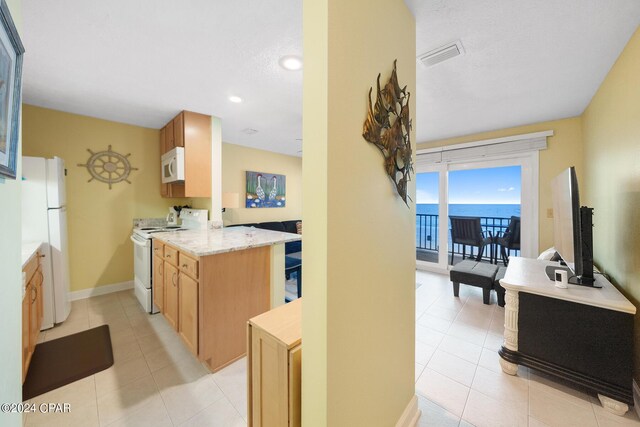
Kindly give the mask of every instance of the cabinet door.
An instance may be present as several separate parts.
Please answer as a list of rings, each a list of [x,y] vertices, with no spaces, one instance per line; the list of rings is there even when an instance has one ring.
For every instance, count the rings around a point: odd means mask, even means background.
[[[162,156],[166,151],[166,126],[160,130],[160,155]],[[162,174],[160,178],[161,192],[161,197],[169,197],[169,184],[162,183]],[[162,159],[158,159],[159,163]],[[162,173],[162,167],[161,169],[161,175]]]
[[[30,361],[30,349],[29,344],[30,330],[29,326],[30,314],[29,312],[31,303],[30,294],[30,290],[28,286],[23,300],[22,305],[22,375],[22,381],[24,382],[25,379],[29,361]]]
[[[164,278],[163,273],[164,267],[162,258],[158,256],[153,256],[153,275],[152,279],[153,291],[153,302],[158,308],[161,312],[163,311],[164,291]]]
[[[173,122],[170,122],[166,125],[165,130],[165,152],[166,152],[174,148],[175,148],[174,129],[174,127]]]
[[[290,348],[288,357],[289,361],[289,386],[288,390],[289,408],[289,427],[301,427],[301,368],[302,348],[301,344],[291,349]]]
[[[176,330],[178,326],[178,269],[168,262],[164,262],[164,267],[163,271],[164,279],[164,299],[163,303],[164,309],[163,314],[171,326]]]
[[[198,352],[198,282],[183,273],[179,273],[179,305],[178,316],[179,314],[178,330],[179,334],[182,338],[193,354],[197,356]]]
[[[39,332],[38,323],[39,316],[37,304],[38,294],[38,290],[36,281],[37,277],[34,277],[30,283],[30,289],[29,296],[30,300],[29,319],[29,350],[31,354],[34,351]]]
[[[42,265],[39,265],[37,272],[35,277],[37,281],[37,309],[38,313],[37,324],[37,329],[38,333],[41,328],[42,324],[43,316],[43,287],[44,277],[43,272]]]
[[[173,121],[174,139],[174,147],[184,147],[184,122],[183,118],[184,116],[182,112],[176,116]]]

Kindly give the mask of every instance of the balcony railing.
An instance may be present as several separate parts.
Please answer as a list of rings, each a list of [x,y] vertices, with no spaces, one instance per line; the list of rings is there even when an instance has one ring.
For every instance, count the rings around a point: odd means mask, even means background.
[[[439,215],[427,214],[416,214],[416,251],[439,252]],[[499,217],[480,217],[481,222],[481,226],[485,236],[489,236],[489,231],[494,238],[499,234],[504,233],[508,227],[511,218]],[[454,244],[454,254],[458,255],[462,255],[462,245]],[[489,261],[490,253],[489,247],[484,249],[483,260]],[[447,252],[451,246],[451,227],[449,222],[448,229],[448,245]],[[477,251],[477,248],[471,249],[467,245],[467,250]],[[472,256],[472,254],[467,253],[466,256]]]

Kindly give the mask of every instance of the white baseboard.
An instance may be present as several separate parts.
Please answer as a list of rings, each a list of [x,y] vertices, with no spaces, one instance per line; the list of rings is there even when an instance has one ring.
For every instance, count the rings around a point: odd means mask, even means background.
[[[633,393],[634,409],[637,415],[640,417],[640,387],[634,378],[632,385],[633,385]]]
[[[106,294],[134,288],[134,280],[129,281],[107,285],[70,292],[69,296],[71,301],[73,301]]]
[[[414,395],[408,404],[403,413],[397,422],[395,427],[415,427],[420,416],[421,412],[418,408],[418,402],[417,397],[418,396]]]

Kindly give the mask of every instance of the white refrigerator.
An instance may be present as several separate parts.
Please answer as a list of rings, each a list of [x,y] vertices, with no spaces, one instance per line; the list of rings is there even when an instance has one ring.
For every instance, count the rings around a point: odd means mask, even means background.
[[[22,240],[26,242],[44,242],[42,263],[44,276],[43,290],[44,294],[43,299],[44,307],[42,329],[52,328],[54,324],[63,322],[68,317],[71,307],[69,296],[70,289],[69,278],[69,269],[65,180],[65,169],[63,159],[56,157],[49,159],[33,157],[23,157],[22,170]]]

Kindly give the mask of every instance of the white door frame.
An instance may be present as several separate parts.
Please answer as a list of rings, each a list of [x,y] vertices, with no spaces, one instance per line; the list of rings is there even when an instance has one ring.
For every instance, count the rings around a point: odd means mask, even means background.
[[[448,182],[447,175],[448,171],[447,164],[443,163],[436,163],[424,164],[416,163],[416,173],[438,173],[438,212],[439,218],[448,218],[448,203],[442,203],[442,195],[446,195],[444,199],[448,201]],[[420,260],[416,260],[417,267],[421,270],[437,272],[442,273],[447,271],[447,257],[448,237],[448,225],[447,221],[438,221],[438,262],[434,263]],[[440,248],[445,248],[444,253]]]
[[[531,258],[538,257],[539,221],[539,151],[535,151],[494,156],[470,160],[444,163],[426,163],[416,160],[416,173],[439,172],[439,212],[440,218],[448,218],[448,172],[458,170],[512,166],[521,166],[521,256]],[[439,221],[439,259],[437,264],[416,260],[417,269],[445,273],[451,268],[447,263],[448,249],[448,221]]]

